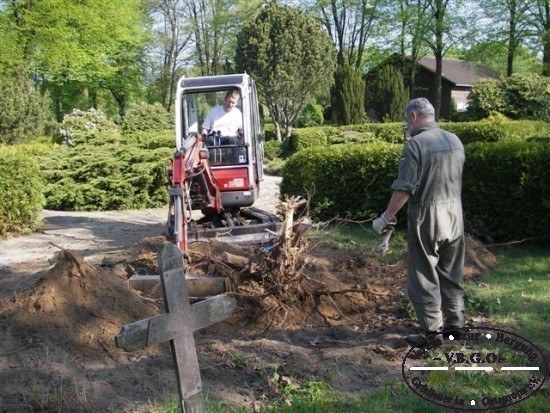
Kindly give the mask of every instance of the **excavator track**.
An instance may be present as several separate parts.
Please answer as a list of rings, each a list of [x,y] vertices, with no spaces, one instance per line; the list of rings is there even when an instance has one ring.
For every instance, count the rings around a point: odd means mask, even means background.
[[[204,223],[200,224],[196,222],[190,223],[187,233],[189,242],[195,242],[208,239],[214,239],[225,242],[232,243],[257,243],[268,242],[274,238],[274,233],[277,234],[281,226],[281,220],[277,215],[252,207],[248,208],[241,208],[238,213],[233,216],[232,222],[234,226],[210,227],[210,223]]]

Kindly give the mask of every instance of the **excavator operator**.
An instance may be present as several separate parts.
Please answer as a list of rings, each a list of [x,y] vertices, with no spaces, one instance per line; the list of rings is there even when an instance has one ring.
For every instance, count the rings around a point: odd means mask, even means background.
[[[242,111],[237,107],[240,97],[239,91],[234,89],[227,92],[225,96],[223,104],[216,106],[209,111],[202,125],[202,134],[209,137],[206,142],[207,146],[216,145],[235,145],[239,144],[239,138],[242,134],[243,126]]]

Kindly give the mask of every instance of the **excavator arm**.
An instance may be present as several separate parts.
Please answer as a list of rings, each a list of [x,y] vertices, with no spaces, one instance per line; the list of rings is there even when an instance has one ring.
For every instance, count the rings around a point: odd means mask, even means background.
[[[208,160],[208,150],[203,143],[203,135],[193,134],[186,139],[181,149],[176,152],[171,160],[170,165],[167,169],[167,176],[170,182],[169,194],[170,198],[168,224],[168,231],[182,253],[187,256],[188,232],[188,227],[192,220],[192,211],[198,209],[206,216],[220,216],[223,212],[219,187]]]

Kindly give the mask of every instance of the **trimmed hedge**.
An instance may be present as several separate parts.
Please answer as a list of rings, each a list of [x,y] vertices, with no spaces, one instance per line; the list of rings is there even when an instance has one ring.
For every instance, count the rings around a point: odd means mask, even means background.
[[[297,151],[312,147],[321,146],[327,146],[329,136],[338,136],[339,133],[337,128],[330,126],[322,126],[320,127],[298,128],[294,128],[292,133],[290,146],[293,151]]]
[[[494,143],[476,143],[465,146],[466,160],[463,178],[463,200],[465,220],[469,232],[479,236],[503,241],[550,234],[550,142],[503,141]],[[403,146],[379,142],[368,145],[352,145],[311,148],[298,152],[288,159],[283,171],[281,194],[311,196],[311,206],[319,219],[329,219],[336,216],[354,218],[369,218],[385,210],[390,196],[390,187],[397,174],[397,165]]]
[[[465,219],[474,233],[499,240],[507,240],[538,236],[548,236],[550,232],[550,144],[537,142],[499,142],[497,143],[477,143],[466,146],[466,160],[463,181],[463,200]]]
[[[347,145],[341,146],[308,148],[298,152],[288,159],[283,169],[283,179],[281,185],[281,194],[310,196],[311,200],[311,206],[319,219],[329,219],[337,216],[351,218],[362,218],[371,217],[380,212],[389,198],[389,189],[394,179],[402,147],[398,145],[377,142],[370,145]]]
[[[442,128],[454,133],[459,137],[464,144],[476,142],[494,142],[506,140],[523,140],[532,137],[550,136],[550,123],[539,121],[532,121],[524,120],[518,121],[496,120],[494,121],[464,122],[445,122],[441,123]]]
[[[37,228],[40,223],[40,214],[44,201],[43,192],[44,182],[41,175],[39,165],[29,149],[32,145],[17,145],[9,147],[0,145],[0,200],[0,238],[5,238],[9,235],[23,232]],[[45,153],[50,149],[47,145],[40,145],[34,148],[34,153],[40,152]]]
[[[505,140],[523,140],[534,137],[550,137],[550,123],[539,121],[513,121],[498,119],[490,121],[486,120],[477,122],[440,122],[441,127],[456,134],[464,144],[476,142],[495,142]],[[350,139],[345,132],[354,131],[354,132],[372,134],[374,138],[385,142],[402,144],[404,140],[403,123],[365,123],[367,124],[352,125],[337,127],[293,128],[292,147],[294,151],[315,146],[324,146],[331,144],[352,143],[355,139]],[[365,144],[371,141],[367,138]]]

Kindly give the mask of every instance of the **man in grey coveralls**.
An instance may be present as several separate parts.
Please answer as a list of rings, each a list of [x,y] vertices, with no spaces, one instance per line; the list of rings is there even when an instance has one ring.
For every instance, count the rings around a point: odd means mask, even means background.
[[[464,323],[464,310],[463,289],[459,284],[463,278],[464,248],[464,236],[461,198],[462,174],[465,157],[462,143],[457,136],[441,129],[434,121],[434,108],[426,98],[410,100],[405,109],[406,122],[411,138],[406,142],[399,164],[398,176],[391,187],[392,195],[386,211],[373,222],[373,229],[381,234],[390,225],[395,224],[395,214],[408,202],[408,291],[424,335],[412,335],[406,338],[413,345],[421,346],[440,332],[457,334]]]

